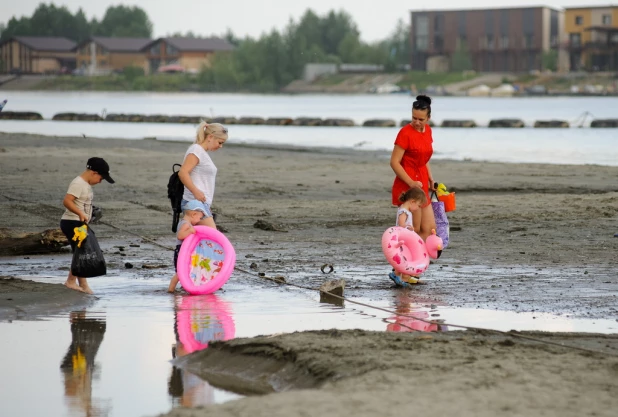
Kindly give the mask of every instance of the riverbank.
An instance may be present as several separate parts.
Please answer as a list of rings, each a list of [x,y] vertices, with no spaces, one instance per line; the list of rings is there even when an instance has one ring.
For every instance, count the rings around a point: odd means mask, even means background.
[[[255,86],[239,86],[231,90],[214,86],[196,74],[176,74],[132,75],[114,74],[95,76],[53,75],[30,75],[14,76],[6,75],[0,77],[0,91],[46,91],[157,92],[179,92],[269,94],[336,94],[349,95],[375,93],[389,86],[386,91],[392,91],[398,87],[401,93],[416,95],[421,92],[434,96],[466,96],[470,89],[483,85],[492,90],[504,84],[512,85],[517,89],[511,94],[517,97],[524,96],[579,96],[583,97],[598,96],[618,96],[618,82],[613,73],[595,72],[590,74],[585,72],[520,74],[508,73],[477,73],[473,71],[442,73],[428,73],[421,70],[395,73],[350,73],[323,75],[311,81],[299,79],[279,88],[265,88],[261,85]],[[474,92],[469,95],[493,96],[489,91],[484,93]],[[505,91],[498,91],[493,95],[497,97],[505,97]]]
[[[453,241],[427,279],[440,281],[438,286],[418,290],[452,306],[561,313],[582,317],[612,317],[618,286],[615,275],[618,240],[613,237],[618,211],[618,167],[585,165],[513,164],[436,160],[431,165],[436,178],[458,194],[457,210],[449,214]],[[393,209],[389,204],[392,176],[387,153],[344,149],[302,148],[235,144],[233,138],[213,158],[219,169],[214,207],[242,259],[246,255],[271,261],[259,264],[265,273],[287,275],[306,284],[317,284],[321,281],[294,276],[304,271],[318,271],[322,263],[333,263],[342,277],[351,280],[351,293],[389,287],[389,280],[374,282],[357,273],[359,265],[370,275],[385,268],[380,246],[380,234],[392,223]],[[165,188],[174,163],[180,162],[188,144],[153,140],[92,139],[0,133],[1,216],[0,227],[29,232],[55,227],[62,212],[61,201],[69,182],[82,171],[89,156],[103,156],[110,164],[117,184],[102,183],[94,188],[95,204],[103,208],[104,220],[117,227],[97,226],[99,240],[112,239],[118,242],[136,233],[172,246],[171,217]],[[253,227],[259,219],[278,225],[288,233],[278,233]],[[123,257],[117,256],[114,265],[123,266]]]
[[[376,302],[404,298],[410,303],[554,314],[564,317],[616,320],[618,238],[613,238],[618,216],[618,167],[585,165],[515,164],[438,160],[431,163],[435,177],[457,193],[457,210],[450,213],[451,244],[424,276],[428,284],[409,290],[393,289],[380,246],[381,233],[393,223],[394,209],[389,205],[392,176],[386,152],[235,144],[233,138],[212,157],[219,170],[214,208],[219,222],[237,250],[238,268],[268,277],[284,276],[287,282],[315,288],[328,279],[346,279],[345,297]],[[526,415],[542,413],[546,415],[609,415],[616,407],[616,359],[609,355],[586,353],[484,334],[414,335],[375,332],[332,331],[241,340],[214,346],[239,353],[220,362],[226,369],[247,356],[247,349],[259,347],[264,364],[308,366],[304,369],[330,369],[314,388],[240,400],[198,411],[178,410],[172,415],[299,415],[398,415],[415,410],[435,413],[458,412],[463,415]],[[0,227],[29,232],[58,226],[62,198],[70,181],[82,171],[88,156],[103,156],[110,164],[115,185],[103,183],[94,187],[95,204],[103,208],[103,223],[95,227],[106,256],[109,274],[130,270],[138,279],[147,279],[153,272],[171,275],[171,252],[155,244],[172,247],[171,217],[165,189],[173,163],[180,162],[188,143],[145,140],[100,139],[0,133]],[[51,256],[28,259],[2,258],[3,275],[66,275],[66,265]],[[547,336],[551,341],[616,353],[614,336]],[[249,285],[256,295],[272,281],[246,280],[242,273],[235,273],[231,280]],[[334,274],[321,275],[320,268],[325,263],[333,264]],[[33,306],[45,294],[29,295]],[[260,227],[266,223],[279,231]],[[283,362],[267,362],[275,356]]]

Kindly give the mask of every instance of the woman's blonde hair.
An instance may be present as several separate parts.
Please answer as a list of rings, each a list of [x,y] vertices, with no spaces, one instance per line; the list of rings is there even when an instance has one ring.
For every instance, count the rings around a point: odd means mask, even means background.
[[[205,140],[208,135],[212,135],[218,139],[227,140],[228,136],[228,130],[222,124],[218,123],[207,123],[206,121],[202,121],[197,128],[195,144],[202,144]]]

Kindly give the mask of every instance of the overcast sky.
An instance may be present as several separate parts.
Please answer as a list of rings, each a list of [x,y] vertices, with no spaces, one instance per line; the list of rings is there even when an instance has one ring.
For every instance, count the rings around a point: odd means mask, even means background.
[[[73,14],[81,7],[89,20],[95,17],[100,20],[110,5],[138,6],[146,11],[154,27],[153,36],[158,37],[177,32],[185,33],[190,30],[199,35],[221,35],[229,28],[238,36],[243,37],[247,35],[256,37],[275,28],[279,30],[283,29],[291,17],[297,22],[308,7],[321,16],[331,10],[344,10],[351,14],[361,33],[361,37],[366,41],[380,40],[388,36],[399,19],[409,22],[409,10],[433,9],[537,6],[544,3],[553,7],[567,7],[611,4],[611,0],[605,2],[601,0],[422,0],[315,0],[308,1],[286,0],[138,0],[58,0],[43,2],[66,6]],[[0,0],[0,22],[6,24],[11,17],[30,16],[42,0]]]

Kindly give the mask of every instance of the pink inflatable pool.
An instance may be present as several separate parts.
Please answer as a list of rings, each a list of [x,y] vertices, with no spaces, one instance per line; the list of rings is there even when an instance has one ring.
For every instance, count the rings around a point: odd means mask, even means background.
[[[190,296],[183,297],[177,306],[176,323],[179,340],[187,353],[205,349],[210,341],[221,340],[228,340],[234,338],[235,334],[235,326],[232,318],[231,311],[227,303],[219,298],[214,294],[206,294],[208,295]]]
[[[236,258],[235,250],[229,240],[220,232],[213,228],[205,226],[194,226],[197,232],[189,236],[183,241],[178,257],[177,272],[180,282],[184,289],[191,294],[210,294],[222,287],[232,274]]]

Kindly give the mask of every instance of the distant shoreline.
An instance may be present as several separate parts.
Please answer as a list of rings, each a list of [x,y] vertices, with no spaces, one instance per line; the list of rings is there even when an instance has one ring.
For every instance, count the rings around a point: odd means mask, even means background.
[[[438,97],[472,97],[476,95],[466,93],[470,88],[486,83],[490,87],[496,87],[504,83],[511,84],[519,89],[511,97],[618,97],[618,88],[616,80],[606,74],[597,73],[581,74],[540,74],[536,75],[520,74],[477,73],[473,76],[460,79],[461,75],[456,73],[433,74],[420,74],[413,73],[373,74],[337,74],[310,81],[296,80],[279,89],[266,89],[259,87],[248,87],[238,90],[212,90],[200,85],[193,74],[165,74],[142,76],[139,81],[126,79],[123,75],[84,76],[24,74],[20,75],[0,74],[0,91],[26,91],[147,92],[251,94],[288,95],[321,94],[352,95],[374,94],[378,95],[399,94],[415,96],[419,93],[424,93]],[[373,92],[383,76],[389,76],[395,80],[399,80],[395,86],[401,87],[400,91],[380,94]],[[578,92],[568,91],[573,86],[577,86]],[[503,93],[494,96],[504,98]],[[481,97],[495,97],[490,94]]]

